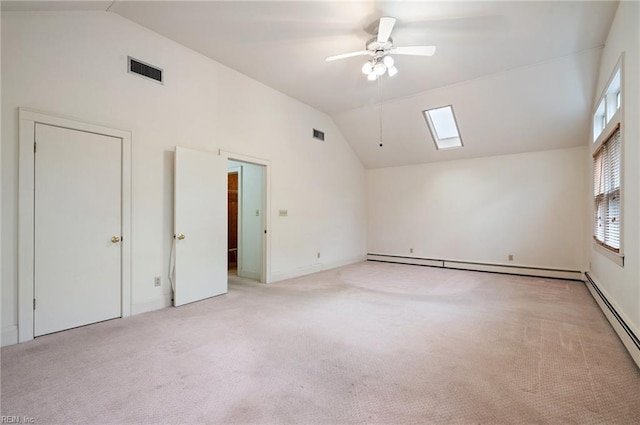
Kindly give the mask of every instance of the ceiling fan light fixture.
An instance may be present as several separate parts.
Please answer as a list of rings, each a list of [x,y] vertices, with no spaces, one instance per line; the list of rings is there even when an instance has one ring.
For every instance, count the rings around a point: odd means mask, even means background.
[[[369,60],[363,64],[361,69],[363,74],[366,75],[369,81],[374,81],[386,74],[390,77],[397,75],[398,70],[395,66],[395,60],[391,55],[433,56],[436,50],[436,46],[395,46],[391,36],[396,22],[396,18],[384,16],[379,19],[377,26],[377,35],[369,39],[365,44],[365,50],[346,53],[327,57],[325,61],[330,61],[358,56],[369,56]]]
[[[362,69],[363,74],[367,75],[371,73],[373,68],[373,63],[372,65],[371,61],[367,61],[363,66]]]
[[[378,76],[382,76],[387,70],[387,68],[383,62],[378,61],[373,68],[374,71]]]

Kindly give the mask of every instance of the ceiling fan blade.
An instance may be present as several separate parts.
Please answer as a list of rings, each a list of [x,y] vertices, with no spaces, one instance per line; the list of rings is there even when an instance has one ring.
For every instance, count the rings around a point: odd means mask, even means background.
[[[396,21],[396,19],[392,17],[381,17],[379,23],[377,38],[377,42],[383,44],[387,42],[390,36]]]
[[[327,62],[346,58],[358,56],[371,55],[372,53],[371,51],[367,50],[362,50],[364,51],[360,51],[347,53],[331,56],[330,56],[325,59]]]
[[[391,49],[390,53],[393,54],[409,55],[426,56],[433,56],[436,50],[436,46],[407,46],[403,47],[395,47]]]

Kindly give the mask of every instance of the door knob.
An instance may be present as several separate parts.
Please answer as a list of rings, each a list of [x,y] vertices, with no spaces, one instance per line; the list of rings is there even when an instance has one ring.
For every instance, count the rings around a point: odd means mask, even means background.
[[[184,240],[186,236],[184,234],[180,233],[177,235],[177,239],[180,240]]]
[[[118,236],[112,236],[111,241],[112,243],[116,243],[120,242],[120,237]]]

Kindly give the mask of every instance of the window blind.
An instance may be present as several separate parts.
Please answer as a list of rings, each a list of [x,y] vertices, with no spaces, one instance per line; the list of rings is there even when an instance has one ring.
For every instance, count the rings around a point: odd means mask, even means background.
[[[594,238],[597,243],[617,253],[620,251],[621,207],[621,145],[620,128],[619,124],[594,155],[593,170],[595,212],[594,223]]]

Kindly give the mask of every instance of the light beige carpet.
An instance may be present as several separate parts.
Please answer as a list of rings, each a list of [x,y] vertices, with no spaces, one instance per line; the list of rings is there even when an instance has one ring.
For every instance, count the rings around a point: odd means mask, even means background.
[[[582,283],[379,263],[363,263],[265,286],[235,278],[227,295],[177,308],[172,308],[41,337],[32,342],[2,349],[1,414],[33,417],[36,423],[82,424],[137,423],[170,424],[335,424],[358,423],[403,424],[634,424],[640,423],[640,373]]]

